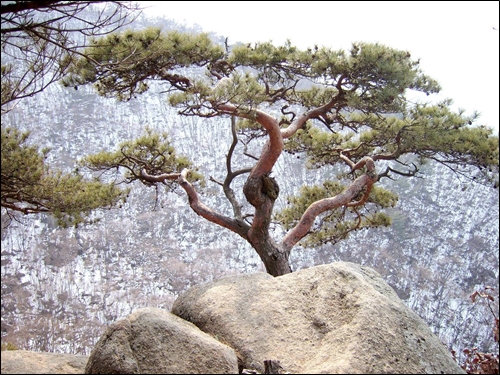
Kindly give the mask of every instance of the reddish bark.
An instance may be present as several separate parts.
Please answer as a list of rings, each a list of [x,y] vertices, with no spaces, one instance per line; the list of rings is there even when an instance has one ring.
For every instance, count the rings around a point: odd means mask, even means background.
[[[271,191],[275,182],[269,183],[269,175],[282,152],[284,147],[283,139],[291,136],[304,125],[307,120],[325,113],[337,103],[338,98],[334,98],[331,102],[322,107],[311,110],[303,114],[285,129],[280,129],[278,121],[270,115],[258,110],[242,110],[231,104],[222,104],[217,106],[217,111],[239,117],[255,120],[267,131],[269,139],[264,146],[257,162],[250,172],[243,189],[246,199],[255,209],[251,226],[239,218],[234,219],[218,213],[201,203],[195,189],[186,179],[187,169],[180,174],[173,174],[157,176],[149,176],[146,172],[142,171],[142,177],[152,182],[157,182],[162,179],[177,180],[188,196],[191,208],[199,215],[216,224],[231,230],[239,235],[249,242],[259,255],[265,266],[268,273],[274,276],[279,276],[292,272],[289,262],[289,255],[292,248],[309,233],[316,217],[325,212],[343,206],[353,206],[363,204],[367,199],[373,184],[378,180],[373,159],[367,157],[354,164],[347,156],[341,154],[341,158],[354,171],[366,167],[367,172],[355,180],[341,193],[334,197],[323,199],[314,203],[306,210],[296,226],[284,237],[281,243],[277,243],[269,236],[269,229],[274,205],[279,189],[275,185],[275,191]],[[363,197],[358,201],[353,200],[363,192]]]
[[[290,251],[293,246],[306,236],[313,224],[316,217],[322,213],[343,206],[351,205],[353,199],[359,195],[363,191],[365,191],[364,198],[368,195],[375,181],[374,179],[367,174],[363,174],[354,181],[341,193],[334,197],[322,199],[311,204],[304,213],[296,226],[286,234],[282,241],[285,251]]]

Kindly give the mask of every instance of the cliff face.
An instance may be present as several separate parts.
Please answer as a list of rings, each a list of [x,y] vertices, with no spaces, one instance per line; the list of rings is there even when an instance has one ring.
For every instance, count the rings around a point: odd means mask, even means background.
[[[43,215],[22,217],[6,226],[8,218],[2,214],[2,342],[12,342],[23,349],[88,354],[107,325],[145,306],[169,309],[176,297],[190,286],[229,274],[263,271],[259,258],[238,236],[203,221],[189,209],[182,191],[161,194],[155,207],[155,191],[137,185],[123,209],[97,213],[102,220],[97,224],[76,229],[58,229],[50,218]],[[402,179],[387,185],[401,196],[398,206],[393,209],[394,225],[389,228],[357,233],[343,243],[314,249],[294,249],[291,254],[294,270],[340,260],[353,262],[374,268],[393,287],[404,302],[428,323],[443,342],[456,349],[474,345],[487,352],[493,344],[490,333],[490,313],[483,305],[470,303],[469,295],[482,285],[498,286],[499,193],[479,186],[461,184],[450,171],[429,163],[427,179]],[[75,159],[93,152],[115,147],[120,141],[140,135],[145,126],[168,133],[180,154],[190,155],[205,175],[224,180],[224,158],[230,145],[230,120],[182,118],[165,104],[165,98],[155,90],[127,103],[97,97],[91,88],[81,87],[78,91],[64,89],[56,85],[39,95],[21,102],[12,112],[2,117],[2,126],[13,126],[32,131],[31,141],[53,148],[48,162],[71,171]],[[322,172],[306,170],[302,161],[284,154],[273,174],[281,188],[276,207],[284,207],[287,197],[303,184],[321,180]],[[210,185],[203,197],[206,204],[227,213],[231,211],[218,184]],[[235,167],[245,167],[245,158],[235,159]],[[241,186],[243,179],[234,181]],[[276,228],[276,236],[283,234]]]

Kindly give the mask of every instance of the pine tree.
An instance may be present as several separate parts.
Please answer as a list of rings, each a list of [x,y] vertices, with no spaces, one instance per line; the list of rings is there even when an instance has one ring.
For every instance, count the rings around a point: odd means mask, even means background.
[[[398,198],[395,194],[377,185],[379,181],[397,176],[413,177],[419,174],[424,163],[430,159],[448,167],[461,177],[498,187],[498,141],[489,128],[477,124],[477,115],[451,111],[451,99],[436,103],[411,103],[406,97],[410,90],[430,95],[440,91],[439,83],[421,71],[417,60],[413,60],[409,52],[395,49],[379,44],[354,43],[349,51],[316,47],[302,51],[288,42],[279,47],[267,42],[253,45],[220,46],[212,42],[207,34],[162,33],[159,29],[150,29],[117,33],[95,40],[85,53],[90,58],[82,58],[70,65],[70,73],[62,82],[69,87],[92,83],[100,95],[127,101],[148,90],[150,81],[158,81],[165,86],[165,98],[184,116],[232,118],[231,134],[232,145],[226,156],[227,178],[221,183],[225,195],[233,210],[233,216],[224,215],[202,203],[196,183],[200,178],[187,160],[179,161],[168,141],[150,132],[136,142],[124,142],[117,151],[105,152],[83,159],[83,165],[93,170],[126,170],[126,181],[138,180],[147,185],[178,184],[186,191],[191,208],[200,216],[239,235],[256,250],[269,273],[276,276],[291,272],[289,257],[292,248],[299,243],[310,246],[344,239],[351,231],[389,225],[391,220],[382,210],[396,204]],[[279,194],[279,176],[272,176],[273,167],[284,152],[305,155],[309,168],[338,167],[339,174],[317,186],[311,184],[289,199],[289,206],[280,212],[274,213],[274,204]],[[236,145],[244,135],[251,141],[266,139],[258,156],[249,158],[253,167],[232,171],[232,160]],[[278,220],[288,232],[281,240],[270,238],[271,220]],[[247,176],[243,187],[244,203],[238,200],[231,184],[240,174]]]

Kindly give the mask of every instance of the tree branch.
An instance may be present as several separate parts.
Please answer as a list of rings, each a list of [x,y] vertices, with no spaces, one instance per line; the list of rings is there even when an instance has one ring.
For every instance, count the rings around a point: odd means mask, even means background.
[[[228,152],[226,159],[226,164],[227,174],[224,183],[222,184],[225,195],[231,204],[233,209],[234,215],[235,218],[241,220],[243,219],[241,210],[242,206],[237,200],[233,190],[230,186],[234,178],[239,175],[245,173],[249,173],[251,170],[251,168],[244,169],[234,172],[232,171],[231,162],[233,153],[238,141],[236,130],[236,125],[235,116],[231,116],[231,123],[232,143]]]
[[[247,240],[247,234],[250,226],[242,220],[236,219],[232,219],[216,212],[200,202],[198,195],[194,187],[189,182],[187,179],[188,170],[184,169],[180,174],[178,180],[179,185],[183,188],[188,196],[189,203],[194,212],[200,216],[211,222],[226,228],[236,233]]]
[[[271,172],[284,147],[283,138],[279,126],[278,121],[268,114],[262,111],[258,110],[243,111],[231,104],[221,104],[216,106],[216,109],[235,116],[255,120],[268,132],[269,139],[264,146],[257,164],[253,168],[248,178],[259,178]]]
[[[148,182],[152,183],[163,182],[166,180],[176,180],[180,178],[181,174],[179,173],[174,173],[166,174],[168,173],[157,175],[151,175],[147,173],[145,169],[142,169],[140,174],[140,178]]]
[[[175,180],[185,191],[188,197],[190,206],[196,214],[213,223],[226,228],[236,233],[245,239],[247,239],[247,233],[249,229],[249,225],[242,220],[236,219],[232,219],[216,212],[200,202],[199,197],[194,186],[187,180],[187,176],[190,170],[185,169],[180,173],[163,174],[155,176],[149,174],[143,169],[141,172],[141,178],[149,182],[163,182],[166,180]]]
[[[290,251],[294,245],[307,235],[315,220],[318,216],[324,212],[335,209],[342,206],[355,206],[365,203],[373,184],[377,181],[377,177],[373,170],[371,170],[356,179],[341,193],[331,198],[325,198],[311,204],[304,213],[296,226],[288,232],[288,234],[282,239],[282,244],[287,251]],[[361,192],[365,192],[362,199],[356,202],[351,201],[358,196]],[[368,164],[374,168],[373,161]]]

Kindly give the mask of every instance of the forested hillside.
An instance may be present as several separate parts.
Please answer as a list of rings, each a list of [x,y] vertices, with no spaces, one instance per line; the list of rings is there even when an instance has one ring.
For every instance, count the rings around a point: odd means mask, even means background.
[[[257,254],[237,236],[198,217],[188,206],[185,194],[181,191],[161,192],[157,197],[155,188],[135,186],[123,208],[95,213],[98,223],[66,229],[58,228],[51,216],[41,215],[19,217],[14,221],[2,213],[2,343],[10,342],[22,349],[88,354],[107,325],[144,306],[170,308],[177,295],[192,285],[233,273],[265,271]],[[456,350],[476,346],[485,351],[493,350],[494,342],[491,335],[491,312],[481,303],[472,304],[469,295],[487,284],[498,289],[499,199],[498,190],[458,179],[450,170],[436,164],[428,163],[426,178],[404,178],[386,182],[385,186],[400,195],[398,205],[390,211],[394,221],[392,227],[356,232],[346,241],[313,249],[301,247],[292,253],[293,270],[336,261],[350,261],[372,267],[379,272],[405,302],[429,324],[447,346]],[[189,154],[207,179],[207,189],[202,198],[211,206],[228,211],[232,208],[221,199],[222,188],[208,179],[223,180],[225,171],[223,164],[231,142],[229,120],[182,117],[166,104],[165,95],[155,89],[127,103],[97,96],[91,87],[67,88],[53,85],[42,93],[22,101],[10,112],[2,117],[2,125],[31,131],[30,141],[51,148],[48,161],[53,165],[72,171],[78,158],[117,146],[121,141],[139,136],[145,128],[168,132],[179,154]],[[334,174],[330,169],[308,170],[303,160],[287,154],[279,161],[275,171],[281,191],[276,205],[283,208],[287,198],[299,187],[319,180],[322,174]],[[156,21],[138,20],[137,28]],[[180,27],[164,20],[164,29]],[[234,160],[240,166],[245,166],[245,158]]]

